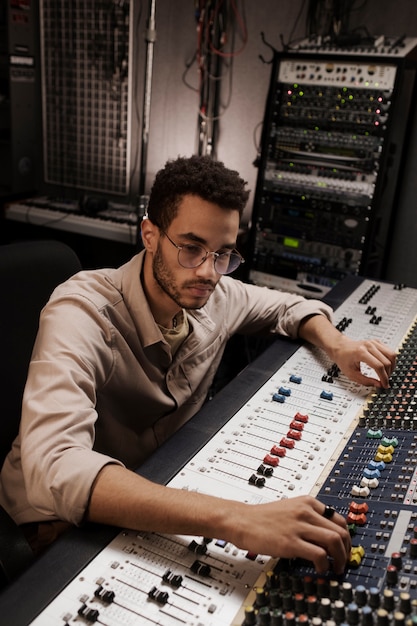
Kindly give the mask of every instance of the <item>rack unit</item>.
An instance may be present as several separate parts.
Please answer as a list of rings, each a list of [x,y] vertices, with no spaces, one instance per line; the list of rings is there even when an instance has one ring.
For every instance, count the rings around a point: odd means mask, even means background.
[[[296,50],[275,55],[265,113],[260,159],[249,245],[249,280],[254,283],[314,296],[321,296],[347,275],[383,276],[383,269],[406,146],[407,131],[415,82],[416,39],[389,40],[380,37],[370,47],[345,50],[322,46],[312,41],[303,42]]]
[[[37,2],[28,0],[24,2],[3,2],[0,7],[0,155],[2,167],[0,173],[0,195],[9,197],[13,195],[32,192],[36,189],[40,175],[40,152],[39,148],[40,142],[39,124],[40,116],[40,80],[38,27],[39,23]]]

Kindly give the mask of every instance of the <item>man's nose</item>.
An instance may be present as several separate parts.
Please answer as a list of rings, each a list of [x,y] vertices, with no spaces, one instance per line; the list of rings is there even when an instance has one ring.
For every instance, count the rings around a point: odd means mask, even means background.
[[[199,276],[214,276],[212,275],[218,276],[218,273],[215,268],[215,263],[217,256],[216,252],[208,252],[207,256],[203,263],[196,268],[196,271]]]

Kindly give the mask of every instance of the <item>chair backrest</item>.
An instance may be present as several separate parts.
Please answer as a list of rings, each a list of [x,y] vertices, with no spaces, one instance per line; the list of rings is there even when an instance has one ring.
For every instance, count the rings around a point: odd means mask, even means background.
[[[0,291],[1,295],[0,318],[0,468],[18,431],[20,420],[22,397],[32,350],[37,331],[40,312],[56,286],[81,269],[81,264],[75,252],[64,243],[51,240],[29,241],[0,245]]]

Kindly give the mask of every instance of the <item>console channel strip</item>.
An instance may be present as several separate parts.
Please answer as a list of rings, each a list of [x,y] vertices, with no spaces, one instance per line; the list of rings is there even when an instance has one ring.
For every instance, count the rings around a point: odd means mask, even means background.
[[[202,492],[256,504],[311,493],[346,517],[352,536],[352,553],[344,576],[336,577],[330,572],[319,577],[308,563],[247,553],[220,539],[121,531],[31,623],[37,626],[64,624],[147,624],[201,626],[228,626],[320,624],[357,624],[361,626],[406,626],[417,623],[417,422],[408,407],[414,407],[417,377],[415,349],[417,290],[365,279],[335,312],[335,325],[352,338],[379,337],[399,351],[398,366],[389,391],[370,390],[351,382],[319,351],[303,345],[269,378],[167,484],[171,487]],[[406,398],[407,420],[389,408]]]

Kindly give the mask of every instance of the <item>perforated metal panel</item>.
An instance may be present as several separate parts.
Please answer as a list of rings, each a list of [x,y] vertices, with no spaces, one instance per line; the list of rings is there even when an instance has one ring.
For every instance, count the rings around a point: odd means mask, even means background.
[[[131,2],[114,2],[110,0],[41,0],[41,41],[44,177],[46,183],[116,194],[127,194],[129,184],[131,69]]]

